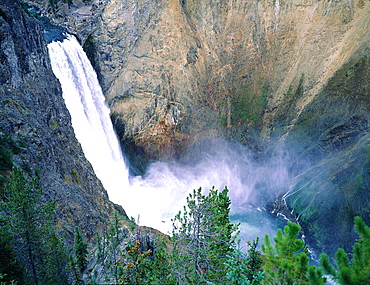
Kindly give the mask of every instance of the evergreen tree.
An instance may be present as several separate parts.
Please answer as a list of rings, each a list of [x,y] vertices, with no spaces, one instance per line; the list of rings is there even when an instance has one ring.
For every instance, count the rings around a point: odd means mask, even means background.
[[[105,243],[99,232],[97,230],[96,234],[96,238],[97,256],[97,261],[103,263],[104,261],[106,252],[105,251]]]
[[[355,217],[354,221],[355,223],[355,231],[360,235],[360,240],[353,245],[352,259],[348,255],[343,249],[339,248],[335,255],[335,259],[337,267],[337,270],[332,266],[327,255],[323,253],[320,257],[320,262],[327,274],[332,275],[334,279],[343,285],[361,285],[370,284],[370,229],[360,217]]]
[[[120,280],[120,284],[138,284],[155,285],[160,284],[173,285],[177,284],[174,278],[172,277],[169,265],[168,256],[166,252],[166,242],[159,237],[154,247],[154,252],[150,249],[144,251],[141,247],[140,241],[136,240],[134,244],[130,243],[125,249],[122,255],[122,261],[120,265],[122,272]]]
[[[153,285],[160,284],[173,285],[177,284],[171,273],[170,268],[168,256],[168,248],[165,240],[158,236],[157,240],[154,246],[154,250],[153,254],[151,258],[150,269],[151,267],[150,273],[147,284]]]
[[[118,247],[125,236],[122,230],[122,222],[124,219],[116,209],[112,215],[110,221],[110,225],[108,229],[108,234],[107,239],[109,254],[109,261],[108,259],[109,266],[112,270],[113,275],[116,283],[118,283],[121,274],[119,271],[119,260],[118,258],[119,254]]]
[[[42,284],[51,284],[49,285],[58,284],[69,284],[69,281],[71,270],[69,262],[69,254],[65,246],[64,241],[61,237],[58,236],[54,230],[50,230],[46,238],[44,246],[47,253],[43,260],[45,272],[42,278]]]
[[[252,242],[248,241],[247,243],[249,248],[246,254],[241,250],[240,246],[236,247],[233,252],[229,255],[227,260],[224,264],[226,268],[226,278],[231,284],[240,285],[257,285],[262,283],[263,277],[263,272],[262,267],[263,261],[260,253],[257,249],[258,242],[258,238]]]
[[[141,251],[139,240],[136,240],[134,244],[127,245],[122,255],[123,260],[120,266],[122,269],[122,274],[120,278],[120,284],[138,285],[141,284],[149,284],[148,279],[150,278],[151,270],[151,261],[149,258],[153,252],[150,249],[146,251]]]
[[[22,169],[14,167],[10,176],[10,180],[7,184],[4,192],[5,202],[3,205],[4,210],[12,217],[10,224],[12,231],[15,235],[20,234],[17,242],[22,249],[24,259],[24,263],[26,263],[26,272],[31,274],[34,285],[39,283],[39,276],[38,272],[42,269],[37,267],[37,256],[40,251],[39,245],[40,237],[40,233],[39,229],[42,228],[43,215],[46,214],[40,206],[40,214],[35,211],[41,195],[38,180],[34,178],[30,181],[25,178]]]
[[[230,223],[229,216],[230,206],[231,202],[228,196],[228,189],[226,188],[220,192],[212,187],[208,195],[203,195],[200,188],[187,196],[187,206],[184,207],[184,212],[179,212],[175,217],[173,221],[173,232],[172,236],[173,248],[170,259],[173,272],[179,284],[205,284],[208,282],[221,283],[225,278],[224,264],[227,259],[227,255],[233,250],[234,238],[233,234],[237,231],[237,226]]]
[[[263,284],[282,284],[286,285],[301,284],[325,284],[326,280],[322,275],[321,270],[308,264],[309,258],[305,250],[305,245],[304,241],[298,238],[301,227],[297,224],[288,221],[288,225],[284,227],[284,231],[278,228],[277,235],[274,239],[275,245],[272,245],[270,240],[269,235],[265,235],[264,245],[262,245],[262,250],[265,259],[264,266],[264,277]]]
[[[79,273],[82,274],[85,269],[86,269],[88,252],[88,245],[84,240],[80,231],[78,227],[75,227],[74,234],[74,243],[73,247],[75,260],[75,264],[77,268]]]
[[[104,232],[102,237],[97,231],[96,236],[96,240],[97,260],[103,268],[101,273],[105,278],[107,282],[113,282],[117,285],[122,274],[121,272],[120,259],[121,251],[120,246],[122,242],[127,235],[128,229],[124,228],[122,223],[125,218],[115,209],[110,217],[109,226],[106,232]]]
[[[7,284],[13,281],[19,284],[23,284],[23,275],[21,265],[16,255],[15,248],[14,249],[15,241],[14,237],[10,231],[8,221],[5,217],[0,216],[0,269],[1,281]]]
[[[54,268],[55,264],[47,258],[53,254],[47,246],[48,237],[54,233],[54,229],[51,216],[55,210],[55,203],[52,202],[44,204],[40,202],[42,191],[39,181],[39,176],[37,175],[27,180],[23,171],[17,167],[13,167],[8,183],[4,186],[4,203],[1,204],[1,209],[5,212],[9,227],[9,233],[14,237],[14,246],[19,260],[22,265],[26,283],[31,283],[36,284],[43,283],[47,284],[49,278],[50,280],[52,273],[56,279],[55,275],[61,272]]]

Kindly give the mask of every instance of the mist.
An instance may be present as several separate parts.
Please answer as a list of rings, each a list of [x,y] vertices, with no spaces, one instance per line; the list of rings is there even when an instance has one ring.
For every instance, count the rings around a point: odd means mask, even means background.
[[[288,191],[291,180],[288,173],[288,163],[282,156],[277,154],[267,159],[255,159],[246,147],[228,142],[222,139],[212,139],[204,142],[205,147],[198,149],[193,158],[188,159],[186,163],[182,163],[174,161],[159,161],[151,164],[144,176],[129,177],[129,187],[123,191],[121,199],[114,202],[121,204],[128,215],[133,217],[139,224],[155,228],[165,233],[170,233],[172,228],[171,220],[186,204],[186,197],[194,189],[202,188],[205,195],[213,186],[221,191],[226,186],[229,190],[229,195],[231,199],[231,219],[233,223],[240,223],[241,236],[242,240],[251,240],[258,236],[262,238],[265,233],[274,234],[281,223],[265,211],[265,204],[274,200],[278,196]]]

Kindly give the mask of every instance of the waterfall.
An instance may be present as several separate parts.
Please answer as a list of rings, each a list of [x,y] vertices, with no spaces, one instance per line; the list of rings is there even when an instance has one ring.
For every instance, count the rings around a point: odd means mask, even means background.
[[[69,36],[62,42],[57,41],[48,44],[49,55],[51,60],[52,68],[54,73],[61,83],[64,101],[70,113],[75,134],[82,147],[85,156],[91,164],[97,176],[100,180],[107,191],[111,200],[116,203],[120,201],[124,191],[129,187],[128,172],[128,168],[125,163],[119,142],[114,131],[110,118],[110,112],[105,102],[105,98],[103,94],[95,72],[82,48],[74,36]]]
[[[144,177],[130,177],[122,155],[120,145],[113,128],[109,115],[109,110],[107,106],[95,73],[82,48],[73,36],[69,36],[62,42],[52,42],[48,46],[53,71],[61,84],[66,105],[70,113],[75,134],[83,149],[85,155],[92,165],[97,176],[101,181],[108,193],[110,200],[118,204],[122,205],[128,215],[134,217],[140,225],[150,226],[168,234],[172,227],[171,220],[186,203],[186,196],[193,190],[202,187],[205,192],[213,186],[220,190],[227,186],[230,190],[229,194],[232,201],[232,213],[233,223],[241,222],[242,239],[251,240],[258,235],[262,238],[265,233],[274,234],[276,230],[276,225],[263,209],[264,204],[273,191],[279,191],[287,186],[287,173],[285,165],[276,160],[267,167],[254,162],[251,155],[244,147],[219,140],[206,145],[195,161],[183,164],[177,162],[159,161],[151,164]]]

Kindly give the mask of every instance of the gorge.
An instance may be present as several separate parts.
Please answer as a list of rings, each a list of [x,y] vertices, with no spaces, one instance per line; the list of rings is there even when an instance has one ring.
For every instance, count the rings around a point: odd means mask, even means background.
[[[53,71],[61,83],[65,102],[71,116],[72,124],[76,137],[80,143],[86,157],[92,165],[94,171],[104,186],[108,193],[110,200],[118,204],[122,205],[128,215],[134,217],[140,225],[150,226],[165,233],[170,233],[172,228],[171,220],[186,203],[186,197],[191,189],[202,187],[205,191],[210,187],[215,186],[220,189],[226,186],[230,187],[230,195],[232,199],[232,212],[234,217],[249,215],[249,220],[242,222],[243,238],[249,240],[258,237],[262,238],[265,233],[273,234],[276,230],[276,224],[262,210],[269,198],[273,200],[275,190],[289,187],[289,180],[285,162],[278,163],[271,161],[265,165],[259,165],[253,159],[247,149],[220,139],[213,141],[213,150],[208,144],[208,150],[203,152],[197,162],[182,164],[175,162],[163,161],[151,164],[145,176],[130,176],[111,123],[108,110],[95,73],[81,47],[73,36],[66,36],[63,42],[55,41],[48,44],[48,48]],[[258,184],[265,184],[258,190],[263,193],[255,193]],[[131,201],[141,201],[135,204]],[[254,223],[259,225],[251,227]]]
[[[30,9],[77,37],[93,65],[110,111],[113,124],[129,160],[132,174],[129,188],[142,189],[144,194],[129,194],[121,204],[128,214],[135,216],[139,214],[133,201],[137,201],[146,209],[151,209],[154,200],[162,210],[168,203],[167,196],[182,204],[175,194],[180,189],[186,189],[229,186],[235,208],[251,206],[258,208],[283,197],[302,225],[308,241],[318,251],[332,254],[338,246],[349,250],[356,237],[353,231],[353,217],[359,215],[369,224],[370,199],[369,98],[369,49],[370,3],[362,0],[344,1],[241,1],[236,0],[222,1],[129,0],[83,1],[73,0],[71,5],[64,1],[29,0],[19,1],[0,0],[1,30],[1,133],[21,137],[26,141],[22,155],[15,158],[17,164],[27,163],[41,169],[46,199],[57,199],[60,223],[69,231],[74,224],[79,224],[90,239],[115,207],[108,197],[93,169],[84,156],[71,127],[71,120],[63,101],[61,87],[52,72],[42,26]],[[155,217],[161,227],[162,212]],[[158,183],[157,192],[151,191],[153,183]],[[140,217],[145,224],[145,214]]]

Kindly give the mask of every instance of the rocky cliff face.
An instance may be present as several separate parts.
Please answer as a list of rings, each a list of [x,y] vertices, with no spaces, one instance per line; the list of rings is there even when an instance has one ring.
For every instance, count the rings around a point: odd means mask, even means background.
[[[369,70],[369,3],[364,1],[242,1],[121,1],[111,0],[106,5],[99,28],[90,36],[95,48],[95,59],[118,132],[123,140],[133,140],[149,158],[181,152],[185,145],[197,138],[222,133],[260,152],[278,144],[294,153],[297,163],[292,163],[291,171],[296,178],[287,200],[290,207],[296,211],[310,236],[315,237],[321,242],[320,249],[331,252],[338,246],[348,247],[353,239],[352,222],[354,215],[369,216],[368,172]],[[330,242],[334,234],[338,243]]]
[[[352,56],[359,53],[367,43],[368,5],[364,1],[329,3],[309,1],[274,2],[216,1],[112,1],[108,2],[103,12],[99,28],[90,37],[91,43],[95,48],[95,62],[121,138],[127,140],[134,140],[136,145],[142,145],[147,155],[157,157],[165,154],[163,150],[174,151],[196,133],[211,129],[224,130],[227,126],[235,138],[253,147],[263,139],[269,138],[274,128],[281,125],[281,110],[289,106],[292,115],[290,121],[284,120],[287,126],[279,129],[278,137],[287,133],[304,108],[320,91],[339,68]],[[298,86],[302,92],[301,98],[288,98],[296,95]],[[251,139],[256,131],[258,139]]]
[[[296,211],[308,234],[321,242],[320,250],[331,251],[338,246],[350,247],[353,239],[352,222],[354,214],[368,218],[370,200],[369,193],[369,87],[369,49],[370,3],[363,0],[335,1],[291,0],[259,1],[227,0],[205,1],[182,0],[127,0],[85,1],[73,0],[70,6],[63,1],[27,0],[28,4],[38,7],[50,20],[78,36],[93,62],[112,112],[112,118],[121,139],[136,152],[140,151],[147,158],[182,155],[189,146],[200,138],[222,135],[247,145],[260,156],[271,153],[277,146],[285,149],[291,157],[291,174],[296,178],[286,197],[289,206]],[[334,234],[338,243],[330,242]]]
[[[101,230],[105,225],[114,208],[100,182],[96,177],[89,162],[85,158],[81,148],[75,137],[70,121],[70,117],[63,100],[60,84],[52,72],[46,45],[43,35],[43,29],[39,22],[29,16],[23,11],[19,2],[12,0],[1,0],[0,5],[0,131],[1,136],[10,136],[15,140],[21,142],[21,152],[13,158],[15,164],[25,169],[39,169],[43,188],[43,199],[47,201],[56,200],[58,226],[72,235],[74,226],[79,226],[89,239],[95,236],[96,230]]]

